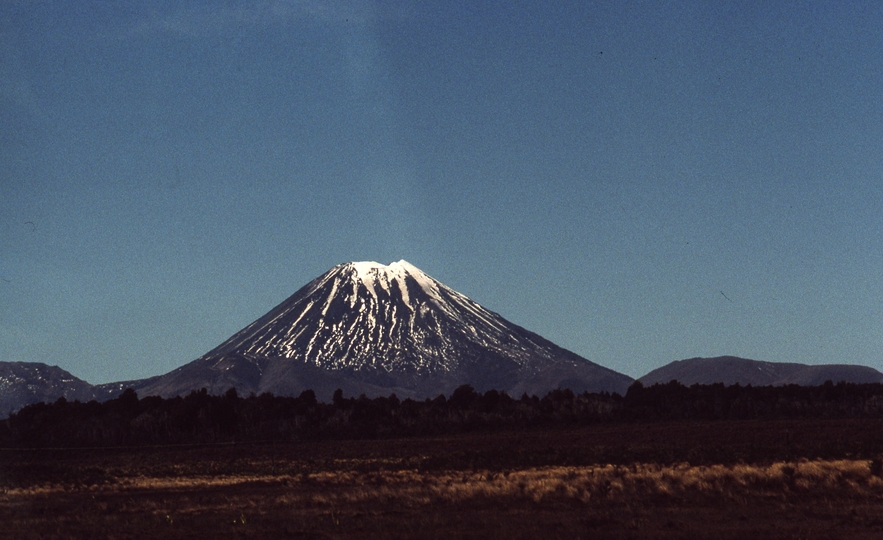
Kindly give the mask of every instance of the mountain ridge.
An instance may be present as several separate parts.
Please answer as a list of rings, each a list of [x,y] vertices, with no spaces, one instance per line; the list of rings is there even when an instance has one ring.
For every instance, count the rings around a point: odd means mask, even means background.
[[[0,415],[5,415],[27,405],[47,401],[54,401],[61,397],[70,400],[76,400],[87,401],[94,398],[92,385],[74,376],[67,371],[59,367],[37,362],[0,362]]]
[[[759,386],[794,384],[805,386],[819,386],[829,380],[836,383],[841,381],[855,384],[883,382],[883,373],[868,366],[844,364],[811,365],[796,363],[758,361],[731,356],[723,356],[711,358],[693,358],[675,361],[653,370],[636,380],[645,385],[662,384],[675,380],[686,386],[721,383],[728,385],[737,384]],[[7,414],[30,404],[42,402],[55,402],[60,396],[70,400],[88,401],[93,399],[102,401],[118,397],[126,388],[132,388],[142,397],[150,394],[147,390],[164,376],[160,375],[145,379],[122,381],[93,385],[76,377],[59,367],[37,362],[0,362],[0,414]],[[786,378],[771,378],[772,384],[743,377],[736,380],[727,380],[723,377],[711,375],[702,382],[684,377],[682,382],[677,376],[669,378],[665,370],[674,366],[685,366],[698,360],[734,360],[746,366],[771,365],[787,374]],[[355,385],[335,379],[318,387],[317,394],[333,392],[339,387],[346,396],[360,395]],[[219,378],[213,385],[205,387],[210,393],[219,394],[235,386],[228,380]],[[385,396],[394,393],[403,397],[408,393],[406,389],[376,387],[372,395]],[[272,392],[281,395],[295,395],[296,389],[286,391]],[[52,381],[61,381],[68,386],[53,387]],[[180,395],[191,391],[190,387],[182,387]],[[169,373],[186,368],[190,364],[186,364]],[[48,389],[42,392],[34,390],[39,388]]]
[[[728,385],[776,386],[790,384],[797,384],[803,386],[818,386],[829,380],[835,383],[842,381],[857,383],[883,382],[883,373],[868,366],[841,364],[810,365],[798,363],[770,362],[747,359],[733,356],[722,356],[709,358],[698,357],[675,361],[660,367],[636,379],[644,385],[663,384],[675,380],[685,385],[722,383]]]
[[[241,394],[269,392],[278,395],[297,395],[308,388],[326,402],[338,388],[348,395],[387,396],[394,393],[401,398],[429,398],[449,393],[465,383],[479,391],[498,390],[513,396],[524,394],[544,395],[551,390],[568,388],[575,392],[624,392],[635,380],[579,356],[526,329],[512,323],[424,273],[404,260],[384,265],[372,261],[341,263],[309,282],[272,309],[200,357],[169,372],[144,379],[92,385],[55,366],[38,363],[0,362],[0,414],[31,403],[58,399],[103,400],[115,397],[128,387],[142,395],[175,396],[203,388],[218,395],[233,387]],[[679,380],[684,385],[717,383],[762,385],[785,384],[820,385],[827,380],[853,382],[883,382],[883,373],[866,366],[834,364],[814,365],[766,362],[726,356],[680,360],[654,370],[637,379],[645,385]]]

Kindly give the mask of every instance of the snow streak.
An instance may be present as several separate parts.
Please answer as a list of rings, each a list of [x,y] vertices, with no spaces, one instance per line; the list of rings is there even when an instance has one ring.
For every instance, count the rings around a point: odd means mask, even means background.
[[[310,283],[266,315],[229,339],[206,356],[233,354],[249,357],[283,357],[331,369],[377,369],[387,372],[406,372],[418,374],[454,371],[465,362],[474,362],[477,351],[491,351],[521,366],[538,357],[551,360],[559,354],[551,344],[510,323],[461,294],[440,283],[403,260],[386,265],[373,262],[356,262],[339,265]]]

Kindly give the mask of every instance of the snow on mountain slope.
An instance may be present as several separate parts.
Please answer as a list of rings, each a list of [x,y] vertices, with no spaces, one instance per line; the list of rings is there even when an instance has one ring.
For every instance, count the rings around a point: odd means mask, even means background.
[[[0,362],[0,419],[26,405],[46,401],[54,401],[60,397],[64,397],[69,400],[80,400],[87,401],[95,396],[91,385],[57,366],[51,366],[42,363],[28,362]]]
[[[404,260],[385,266],[371,262],[348,263],[334,268],[205,356],[234,354],[249,357],[285,357],[332,369],[369,367],[391,371],[402,369],[425,373],[453,370],[461,359],[464,342],[512,355],[517,362],[524,365],[527,352],[550,357],[555,355],[545,340],[538,339],[428,276]]]
[[[632,379],[594,364],[506,320],[446,286],[404,260],[385,265],[374,262],[353,262],[339,265],[307,284],[292,296],[192,364],[175,370],[183,380],[167,386],[168,380],[157,382],[152,388],[166,394],[210,376],[213,387],[231,384],[241,390],[295,392],[295,386],[279,377],[300,378],[303,384],[335,385],[334,376],[356,389],[363,384],[371,385],[371,390],[396,389],[399,393],[428,396],[448,392],[462,384],[471,384],[477,388],[544,393],[565,383],[575,391],[592,390],[624,391]]]

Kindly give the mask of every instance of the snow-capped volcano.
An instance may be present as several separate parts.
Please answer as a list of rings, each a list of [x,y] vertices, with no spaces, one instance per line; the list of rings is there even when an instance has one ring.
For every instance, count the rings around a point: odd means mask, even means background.
[[[204,383],[211,391],[222,392],[232,385],[241,391],[292,393],[311,387],[322,393],[338,387],[358,393],[432,396],[448,392],[462,384],[470,384],[480,390],[495,389],[518,393],[525,392],[543,393],[558,387],[568,387],[576,391],[593,390],[625,391],[632,379],[592,363],[508,321],[434,279],[404,260],[385,265],[374,262],[353,262],[339,265],[306,285],[288,299],[196,361],[165,375],[145,389],[166,395],[177,393],[209,377]]]
[[[249,357],[283,357],[334,370],[338,369],[404,371],[422,374],[453,371],[464,360],[464,342],[512,355],[519,364],[524,363],[523,353],[543,348],[526,335],[523,344],[513,339],[514,327],[499,316],[440,283],[405,261],[399,261],[386,266],[373,262],[357,262],[338,265],[205,356],[238,355]]]

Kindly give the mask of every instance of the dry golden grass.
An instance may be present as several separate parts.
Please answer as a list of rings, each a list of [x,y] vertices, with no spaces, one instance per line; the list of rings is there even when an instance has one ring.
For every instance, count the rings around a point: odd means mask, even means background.
[[[748,465],[695,467],[686,464],[666,467],[650,464],[637,464],[629,467],[617,466],[532,468],[518,471],[496,472],[491,471],[422,473],[417,471],[400,471],[392,473],[317,475],[309,480],[321,485],[334,485],[343,489],[323,491],[321,503],[348,504],[381,497],[412,503],[449,502],[458,503],[480,498],[491,499],[511,499],[526,498],[538,503],[548,499],[568,499],[582,502],[597,501],[619,501],[650,497],[674,499],[732,497],[741,495],[764,496],[778,496],[784,493],[801,494],[825,493],[843,496],[869,497],[883,494],[883,479],[871,474],[869,461],[810,461],[795,463],[777,463],[767,466]]]
[[[563,431],[509,432],[430,439],[307,442],[288,445],[247,445],[218,447],[22,452],[0,453],[0,539],[110,538],[123,539],[243,538],[438,539],[461,538],[521,540],[530,538],[683,539],[731,540],[776,538],[876,540],[883,537],[883,484],[879,445],[866,438],[879,433],[880,422],[831,422],[822,427],[814,423],[691,423],[600,426]],[[830,451],[830,441],[860,441],[861,452]],[[799,460],[808,454],[832,459]],[[838,459],[851,453],[864,459]],[[670,464],[678,460],[692,460],[695,464]],[[795,448],[780,445],[797,440]]]
[[[214,476],[139,476],[118,478],[115,482],[77,487],[55,484],[8,489],[0,495],[0,503],[30,496],[45,495],[75,489],[92,492],[142,492],[176,490],[198,491],[215,488],[254,485],[273,485],[284,489],[277,501],[284,504],[345,505],[381,500],[394,500],[401,504],[461,503],[476,499],[524,499],[540,502],[548,499],[581,501],[619,501],[645,497],[683,499],[752,496],[808,495],[822,493],[840,496],[870,497],[883,496],[883,479],[871,473],[871,463],[866,460],[802,460],[798,462],[780,462],[767,465],[731,465],[692,466],[687,463],[669,466],[647,464],[533,468],[509,471],[432,471],[404,470],[369,472],[338,470],[295,475],[237,474]]]
[[[607,538],[740,538],[747,534],[757,538],[834,538],[832,531],[849,530],[852,539],[879,538],[883,531],[883,479],[873,474],[870,460],[806,460],[758,465],[660,465],[652,463],[574,467],[540,467],[506,470],[351,470],[348,463],[333,463],[329,470],[302,469],[301,473],[251,474],[242,471],[265,471],[266,463],[241,464],[234,474],[162,474],[118,474],[94,484],[44,483],[0,491],[0,519],[10,527],[0,531],[0,539],[56,538],[101,537],[130,538],[191,538],[196,534],[217,537],[365,538],[571,538],[599,536]]]

